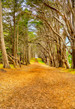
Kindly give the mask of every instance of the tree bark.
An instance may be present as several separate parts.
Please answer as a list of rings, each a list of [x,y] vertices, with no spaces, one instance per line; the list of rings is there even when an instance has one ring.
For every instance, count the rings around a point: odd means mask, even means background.
[[[28,36],[27,31],[28,31],[26,27],[26,32],[25,36],[26,34],[25,39],[25,53],[26,51],[25,56],[26,60],[25,58],[26,62],[26,65],[30,64],[29,57],[29,47],[28,40]]]
[[[72,68],[75,69],[75,39],[73,42],[72,54]]]
[[[3,67],[6,68],[10,68],[8,59],[6,51],[5,44],[4,40],[3,31],[2,18],[2,5],[1,0],[0,1],[0,34],[1,46],[2,53],[3,61]]]
[[[75,18],[73,13],[72,15],[72,25],[74,30],[73,37],[74,38],[72,42],[72,68],[75,69]],[[72,9],[74,9],[75,7],[75,1],[73,0],[72,1]]]
[[[16,27],[15,22],[16,24],[15,19],[15,6],[14,9],[14,13],[13,17],[14,27],[14,39],[13,37],[14,41],[13,44],[14,42],[14,47],[13,45],[14,49],[13,47],[14,52],[13,50],[14,55],[12,56],[16,57],[16,34],[15,25]]]

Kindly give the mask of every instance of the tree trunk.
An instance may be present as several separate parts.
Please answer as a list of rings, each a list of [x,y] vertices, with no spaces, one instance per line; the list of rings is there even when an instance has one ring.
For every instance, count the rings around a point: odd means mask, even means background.
[[[13,41],[13,55],[16,59],[16,27],[15,14],[15,3],[14,1],[14,6],[13,19],[14,28]]]
[[[72,53],[72,68],[75,69],[75,40],[73,40],[73,44]]]
[[[15,49],[15,58],[17,59],[18,57],[18,53],[17,55],[18,51],[18,40],[19,34],[18,25],[17,27],[17,38],[15,39],[16,41],[14,42],[16,42],[15,46],[16,44]],[[18,65],[18,61],[16,60],[16,65]]]
[[[27,33],[28,31],[26,27],[26,32],[25,36],[26,34],[25,39],[25,46],[26,44],[25,48],[26,54],[25,52],[26,56],[26,65],[30,64],[29,57],[29,49],[28,38],[28,34]]]
[[[64,68],[66,66],[67,70],[68,68],[69,70],[70,66],[68,59],[68,56],[67,55],[65,46],[63,45],[62,51],[62,55],[63,59],[62,58],[63,62],[63,64]],[[64,38],[64,42],[66,39],[67,38]],[[64,65],[65,65],[65,66],[64,66]]]
[[[3,33],[3,29],[2,20],[2,7],[1,0],[0,1],[0,34],[1,46],[2,51],[3,63],[3,67],[6,68],[10,68],[7,55],[5,45]]]
[[[61,49],[59,47],[57,50],[58,61],[59,63],[59,67],[62,67],[63,63],[62,62],[61,53]]]
[[[74,30],[73,37],[74,38],[72,42],[72,68],[75,69],[75,18],[73,14],[72,15],[72,25]],[[73,0],[72,1],[72,7],[74,10],[75,6],[75,1]]]

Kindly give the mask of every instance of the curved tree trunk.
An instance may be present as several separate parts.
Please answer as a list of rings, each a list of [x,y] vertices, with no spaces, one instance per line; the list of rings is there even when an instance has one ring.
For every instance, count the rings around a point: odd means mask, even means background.
[[[10,68],[7,55],[5,45],[3,33],[3,29],[2,20],[2,7],[1,0],[0,1],[0,35],[1,47],[2,51],[3,63],[3,67],[6,68]]]

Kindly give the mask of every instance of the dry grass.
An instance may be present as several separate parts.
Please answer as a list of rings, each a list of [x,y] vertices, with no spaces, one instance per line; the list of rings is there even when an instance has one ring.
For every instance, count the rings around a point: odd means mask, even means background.
[[[68,73],[63,72],[59,71],[62,69],[53,68],[43,65],[36,63],[38,64],[34,64],[27,66],[22,66],[22,68],[14,69],[4,69],[8,72],[1,72],[0,70],[0,109],[75,109],[75,75]]]

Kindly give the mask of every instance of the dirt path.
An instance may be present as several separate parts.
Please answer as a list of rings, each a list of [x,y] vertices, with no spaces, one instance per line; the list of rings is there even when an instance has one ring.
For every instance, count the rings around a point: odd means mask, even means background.
[[[7,72],[0,72],[0,109],[75,109],[75,75],[67,73],[61,73],[59,69],[55,68],[52,68],[48,67],[38,64],[33,64],[26,67],[27,66],[24,66],[20,69],[7,70]]]

